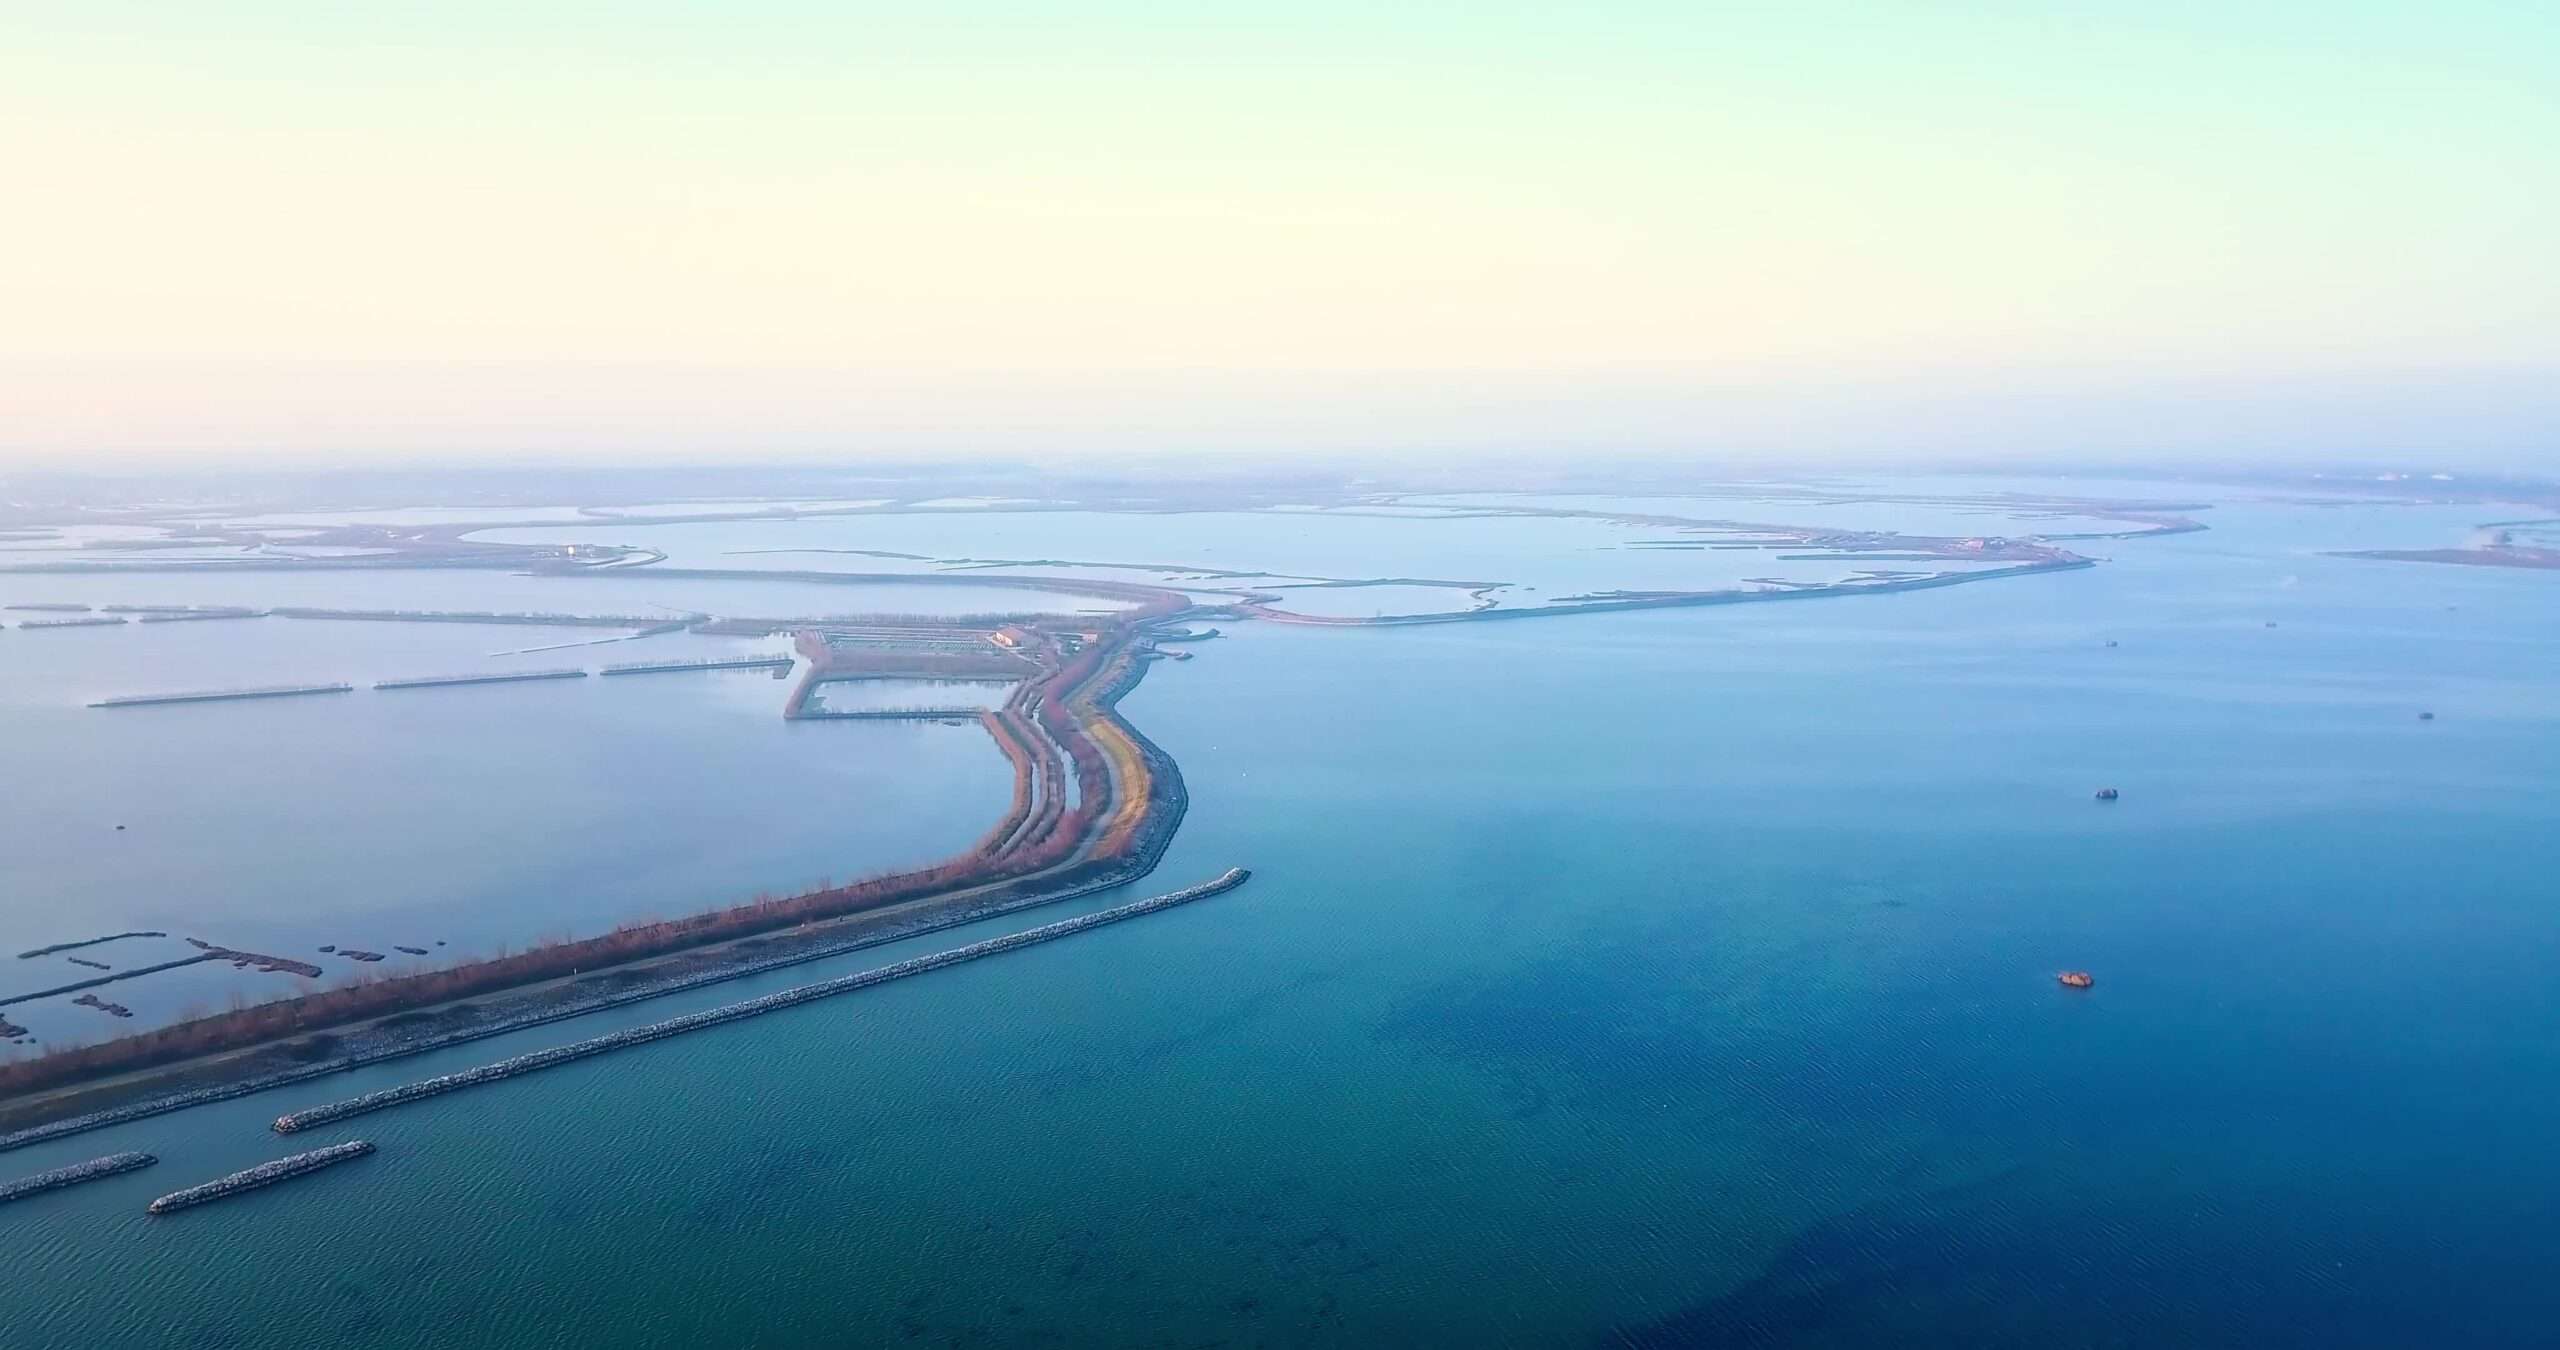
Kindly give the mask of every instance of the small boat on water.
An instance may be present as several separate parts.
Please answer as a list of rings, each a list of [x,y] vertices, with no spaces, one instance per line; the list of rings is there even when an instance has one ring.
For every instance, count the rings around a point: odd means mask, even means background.
[[[2111,786],[2098,789],[2094,795],[2096,800],[2103,801],[2115,801],[2119,799],[2120,795],[2119,789]]]
[[[2094,978],[2090,973],[2083,971],[2069,971],[2058,974],[2057,978],[2059,983],[2066,987],[2078,989],[2086,989],[2093,986]]]

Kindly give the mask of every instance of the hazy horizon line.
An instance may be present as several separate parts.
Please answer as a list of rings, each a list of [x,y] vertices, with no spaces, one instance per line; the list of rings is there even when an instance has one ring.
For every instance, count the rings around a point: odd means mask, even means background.
[[[819,461],[1182,458],[1197,460],[1518,457],[1693,459],[1805,468],[1961,462],[2180,465],[2208,462],[2278,469],[2362,466],[2499,474],[2549,469],[2560,453],[2560,365],[2529,362],[2445,364],[2299,362],[2237,370],[2202,362],[1783,362],[1349,370],[1201,367],[1077,371],[612,361],[160,360],[0,359],[0,467],[310,465],[359,455],[381,464],[808,463]]]

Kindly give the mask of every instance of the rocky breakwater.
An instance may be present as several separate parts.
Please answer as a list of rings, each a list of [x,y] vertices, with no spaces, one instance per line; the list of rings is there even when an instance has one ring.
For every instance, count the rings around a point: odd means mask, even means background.
[[[167,1194],[151,1202],[147,1210],[153,1214],[165,1214],[211,1202],[299,1177],[374,1152],[374,1145],[370,1141],[356,1140],[275,1160],[208,1182]]]
[[[627,1030],[509,1058],[465,1071],[434,1077],[283,1115],[272,1124],[278,1133],[293,1133],[472,1086],[507,1079],[612,1051],[799,1005],[898,979],[1025,947],[1173,907],[1235,888],[1250,877],[1248,869],[1232,868],[1213,880],[1180,890],[1007,935]]]
[[[0,1065],[0,1151],[667,994],[1133,884],[1151,873],[1185,815],[1186,793],[1173,759],[1115,713],[1110,703],[1147,669],[1124,642],[1104,640],[1036,686],[1040,708],[1004,711],[1031,751],[1056,761],[1057,817],[1035,813],[989,852],[984,848],[932,867],[607,933],[488,960],[336,987]],[[1068,744],[1052,739],[1050,692],[1072,699],[1078,711],[1062,718]],[[1110,735],[1076,728],[1080,716],[1108,720]],[[1084,787],[1095,800],[1064,809],[1070,787]],[[64,1094],[47,1090],[126,1075]],[[359,1022],[424,1009],[431,1015]],[[540,984],[584,972],[568,987]],[[339,957],[381,959],[340,949]]]
[[[122,1152],[35,1174],[13,1181],[0,1184],[0,1204],[154,1165],[158,1160],[154,1155],[138,1152]]]

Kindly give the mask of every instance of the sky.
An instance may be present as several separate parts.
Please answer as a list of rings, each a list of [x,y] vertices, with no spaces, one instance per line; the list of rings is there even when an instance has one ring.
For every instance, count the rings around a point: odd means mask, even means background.
[[[815,457],[952,452],[1630,450],[1828,458],[2141,456],[2298,463],[2383,456],[2477,467],[2560,465],[2560,7],[2544,3],[1721,3],[1453,4],[570,3],[0,2],[0,456],[95,465],[158,457]]]

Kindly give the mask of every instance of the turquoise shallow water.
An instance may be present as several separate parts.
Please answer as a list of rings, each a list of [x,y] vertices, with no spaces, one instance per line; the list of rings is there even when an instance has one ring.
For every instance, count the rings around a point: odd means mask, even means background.
[[[1126,707],[1184,766],[1195,808],[1150,892],[1248,864],[1257,878],[1235,894],[1062,943],[304,1135],[375,1139],[378,1156],[251,1198],[152,1221],[148,1197],[287,1150],[262,1124],[282,1110],[568,1038],[562,1027],[5,1156],[10,1175],[128,1147],[161,1153],[161,1167],[0,1211],[0,1320],[11,1346],[864,1345],[2516,1345],[2560,1311],[2548,1224],[2560,1196],[2553,765],[2560,765],[2560,588],[2548,575],[2321,558],[2372,533],[2339,512],[2231,507],[2212,533],[2121,545],[2101,569],[1914,594],[1394,632],[1325,632],[1245,626],[1152,673]],[[634,1022],[890,958],[894,949],[625,1013]],[[2087,995],[2054,986],[2065,966],[2098,973]]]

